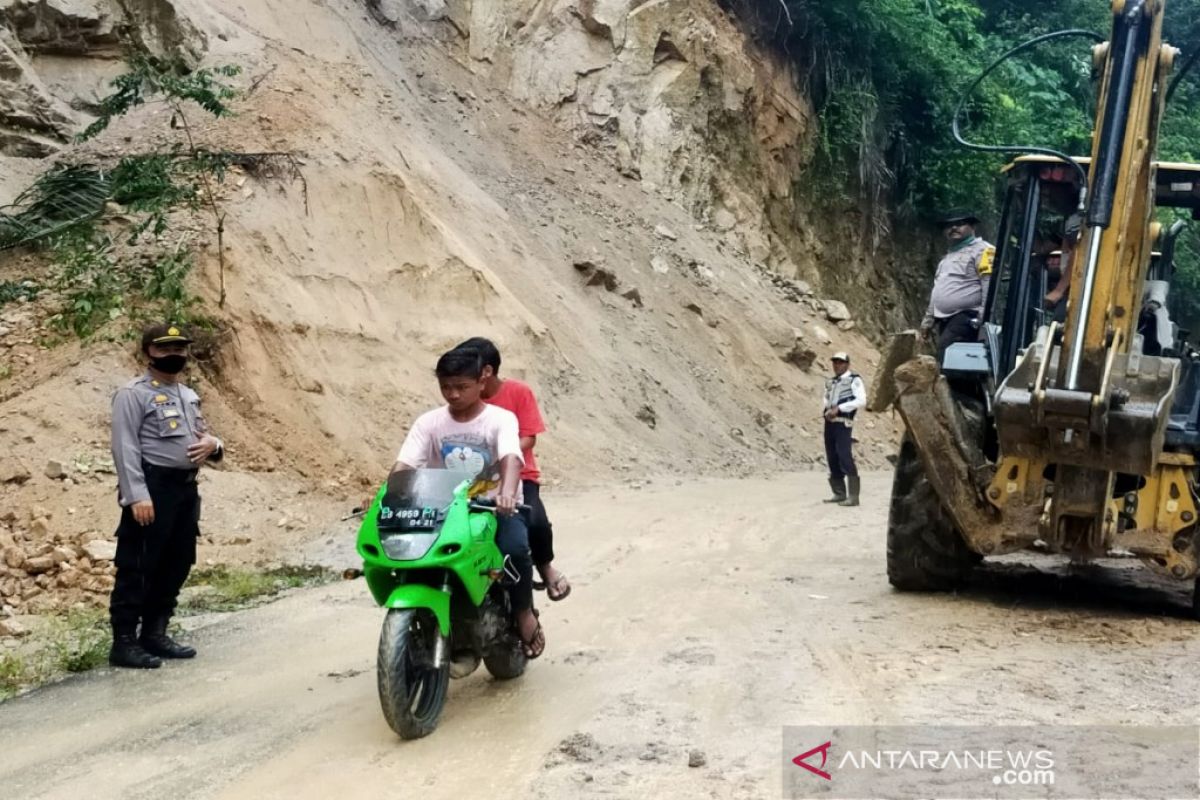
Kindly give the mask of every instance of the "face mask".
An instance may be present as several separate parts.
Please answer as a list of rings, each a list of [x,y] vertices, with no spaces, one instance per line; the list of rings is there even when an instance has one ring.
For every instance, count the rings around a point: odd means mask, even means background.
[[[166,374],[176,374],[182,371],[187,364],[188,358],[184,355],[175,354],[159,357],[152,357],[150,360],[151,366],[155,369]]]

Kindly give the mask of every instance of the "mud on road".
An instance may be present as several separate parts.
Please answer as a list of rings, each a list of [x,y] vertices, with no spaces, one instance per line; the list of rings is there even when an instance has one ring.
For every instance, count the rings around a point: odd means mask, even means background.
[[[454,684],[439,730],[420,742],[400,742],[384,724],[375,693],[374,654],[381,617],[360,580],[295,592],[272,604],[206,622],[190,635],[201,651],[197,660],[146,673],[99,670],[0,706],[0,783],[5,798],[382,798],[418,792],[425,797],[778,798],[781,726],[793,724],[912,723],[1194,723],[1197,719],[1197,627],[1187,617],[1189,587],[1158,584],[1128,561],[1074,572],[1043,558],[1025,557],[988,565],[970,590],[957,595],[903,595],[887,587],[883,552],[889,475],[867,476],[862,508],[824,506],[824,476],[812,473],[740,481],[655,481],[643,490],[617,489],[548,497],[559,535],[559,559],[576,586],[568,601],[542,604],[549,650],[520,680],[496,683],[483,670]],[[352,562],[352,529],[330,561]]]

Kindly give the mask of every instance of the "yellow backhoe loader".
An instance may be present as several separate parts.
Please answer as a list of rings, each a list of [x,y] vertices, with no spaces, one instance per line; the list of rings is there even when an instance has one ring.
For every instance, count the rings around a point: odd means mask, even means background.
[[[978,341],[951,345],[941,362],[919,353],[911,333],[895,338],[872,408],[897,408],[907,427],[895,468],[887,538],[888,580],[900,590],[946,590],[967,579],[978,560],[1035,546],[1080,562],[1118,552],[1131,553],[1174,579],[1195,581],[1198,572],[1197,489],[1200,442],[1200,356],[1187,345],[1187,333],[1170,321],[1169,289],[1174,267],[1174,240],[1184,225],[1200,217],[1200,165],[1156,162],[1155,151],[1164,104],[1182,74],[1170,77],[1178,51],[1162,41],[1164,0],[1115,0],[1110,37],[1077,30],[1046,34],[1002,55],[964,95],[960,111],[973,89],[1008,57],[1055,37],[1091,37],[1099,89],[1091,157],[1078,159],[1049,149],[974,145],[962,139],[956,114],[955,135],[967,147],[1023,153],[1005,168],[1007,190],[998,233],[996,262]],[[1064,315],[1046,309],[1042,299],[1055,278],[1049,265],[1061,257],[1070,280]],[[1065,246],[1054,247],[1069,219],[1077,221]],[[1200,615],[1200,598],[1194,593],[1193,609]]]

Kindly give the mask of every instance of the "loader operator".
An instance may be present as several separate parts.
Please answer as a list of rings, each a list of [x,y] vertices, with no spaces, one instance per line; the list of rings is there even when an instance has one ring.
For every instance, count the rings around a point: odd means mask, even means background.
[[[921,328],[922,338],[927,342],[932,332],[936,337],[937,355],[940,363],[948,347],[954,343],[976,341],[984,311],[996,248],[975,234],[979,218],[971,211],[955,210],[943,216],[940,223],[949,245],[948,253],[939,262],[929,303]]]

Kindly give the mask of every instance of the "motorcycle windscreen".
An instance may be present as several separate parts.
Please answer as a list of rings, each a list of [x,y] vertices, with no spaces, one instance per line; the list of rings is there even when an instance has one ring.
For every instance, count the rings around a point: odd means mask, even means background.
[[[380,532],[425,532],[437,530],[445,518],[446,512],[453,500],[455,490],[466,480],[470,480],[470,476],[458,471],[439,469],[414,469],[394,473],[389,476],[387,487],[380,506],[377,525]]]

